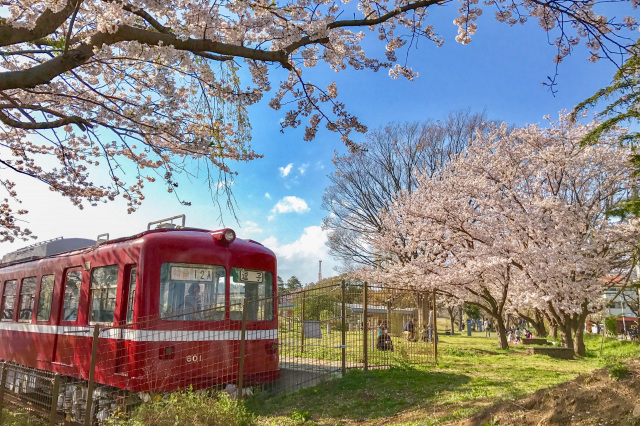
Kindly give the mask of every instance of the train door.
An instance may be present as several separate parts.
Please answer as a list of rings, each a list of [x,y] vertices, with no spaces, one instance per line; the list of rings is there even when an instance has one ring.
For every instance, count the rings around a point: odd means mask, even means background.
[[[75,267],[65,270],[62,283],[63,291],[58,304],[59,310],[57,321],[60,326],[55,336],[53,347],[53,358],[54,362],[64,365],[71,366],[74,364],[74,351],[75,337],[73,331],[77,332],[77,322],[80,298],[82,279],[82,267]]]
[[[130,360],[129,356],[132,343],[132,338],[133,331],[130,326],[134,323],[134,315],[136,288],[136,284],[137,266],[130,266],[125,272],[123,286],[123,296],[121,313],[124,320],[120,322],[121,326],[118,329],[119,337],[117,345],[116,363],[115,367],[117,373],[121,374],[127,371]]]

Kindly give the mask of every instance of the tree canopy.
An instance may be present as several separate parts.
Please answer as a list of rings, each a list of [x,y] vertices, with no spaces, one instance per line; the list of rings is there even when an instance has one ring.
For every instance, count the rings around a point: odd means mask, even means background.
[[[532,125],[510,131],[505,124],[484,135],[479,135],[462,154],[432,177],[428,172],[419,177],[418,186],[411,194],[401,194],[380,219],[387,224],[382,237],[372,239],[371,243],[386,260],[373,273],[381,281],[438,291],[449,296],[476,305],[493,318],[505,348],[503,313],[521,308],[535,308],[547,313],[560,326],[564,344],[580,353],[585,350],[579,337],[574,343],[572,333],[582,333],[586,314],[602,309],[602,293],[610,284],[601,278],[608,276],[628,276],[634,264],[634,256],[639,235],[637,221],[611,221],[607,214],[609,207],[625,197],[631,189],[631,167],[621,159],[629,155],[631,150],[616,143],[621,133],[610,133],[596,146],[581,146],[580,141],[596,125],[571,122],[566,115],[547,129]]]
[[[80,206],[123,197],[133,211],[144,199],[144,186],[150,181],[161,180],[170,192],[177,190],[176,173],[193,173],[193,161],[201,161],[202,170],[211,178],[212,191],[230,191],[224,182],[233,171],[229,161],[250,161],[260,156],[250,146],[250,127],[246,110],[274,87],[269,105],[276,110],[285,108],[281,128],[305,126],[305,140],[313,139],[321,125],[337,133],[350,148],[355,149],[351,131],[364,132],[367,128],[340,103],[336,83],[323,86],[304,80],[304,70],[322,63],[332,70],[388,69],[390,76],[412,79],[418,75],[398,54],[421,38],[441,44],[442,40],[428,20],[429,8],[448,4],[448,0],[366,0],[336,2],[329,0],[156,1],[152,0],[5,0],[0,7],[0,118],[2,137],[0,163],[5,170],[35,178]],[[557,63],[583,41],[593,58],[610,57],[625,50],[628,44],[618,31],[624,27],[637,28],[633,17],[617,22],[599,14],[598,6],[606,1],[540,0],[490,0],[480,5],[477,0],[463,0],[452,10],[458,30],[457,42],[466,44],[477,31],[477,20],[484,10],[494,13],[497,20],[512,25],[535,19],[557,48]],[[29,233],[15,219],[26,212],[16,207],[20,197],[13,180],[4,173],[1,182],[6,198],[0,204],[0,241],[28,237]],[[364,51],[362,30],[375,31],[384,46],[379,53]],[[273,69],[285,70],[283,78],[269,76]],[[97,167],[107,172],[105,177],[96,172]]]

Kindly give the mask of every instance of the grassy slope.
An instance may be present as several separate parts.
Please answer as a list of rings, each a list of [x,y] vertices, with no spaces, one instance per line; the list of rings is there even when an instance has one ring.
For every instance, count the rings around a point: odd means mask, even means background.
[[[600,336],[586,335],[587,357],[569,361],[552,359],[546,356],[526,356],[524,347],[514,347],[506,351],[498,349],[495,337],[485,338],[483,333],[474,333],[473,337],[461,336],[440,336],[438,366],[424,366],[412,367],[399,362],[395,368],[387,371],[350,371],[343,380],[336,380],[303,390],[293,395],[281,396],[264,400],[258,397],[248,401],[249,409],[260,416],[259,423],[284,424],[299,423],[306,411],[317,424],[383,423],[388,424],[439,424],[467,417],[483,407],[501,400],[510,399],[575,378],[579,374],[586,373],[618,360],[640,356],[640,346],[635,343],[606,339],[602,357],[600,355]]]

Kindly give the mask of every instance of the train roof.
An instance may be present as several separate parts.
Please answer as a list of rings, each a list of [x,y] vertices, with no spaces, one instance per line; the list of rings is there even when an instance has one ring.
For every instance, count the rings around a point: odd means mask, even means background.
[[[0,265],[19,263],[42,258],[87,247],[93,246],[97,243],[95,240],[80,238],[67,238],[60,237],[40,242],[17,250],[4,255],[0,261]]]
[[[160,227],[156,229],[149,230],[133,235],[110,240],[101,240],[100,237],[106,235],[108,239],[108,234],[103,234],[99,236],[97,241],[89,239],[79,238],[64,238],[60,237],[50,240],[44,241],[25,247],[4,255],[0,263],[0,268],[42,259],[66,255],[85,253],[97,248],[138,239],[148,235],[171,233],[199,232],[214,235],[223,233],[230,228],[225,228],[218,230],[209,230],[198,228],[174,227]],[[265,251],[273,253],[261,244],[252,240],[235,239],[242,244],[244,242],[256,245]]]

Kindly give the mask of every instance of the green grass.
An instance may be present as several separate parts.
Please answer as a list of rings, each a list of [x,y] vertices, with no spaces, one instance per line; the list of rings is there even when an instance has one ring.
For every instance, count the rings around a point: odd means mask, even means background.
[[[254,415],[247,411],[243,403],[229,398],[225,392],[214,395],[199,392],[186,391],[182,392],[175,392],[140,406],[135,410],[130,418],[114,416],[108,420],[107,424],[113,426],[144,426],[148,425],[159,426],[190,425],[199,426],[251,426],[256,424],[256,419]]]
[[[308,412],[316,424],[340,424],[346,422],[362,422],[386,419],[392,424],[440,424],[465,418],[488,405],[503,400],[511,400],[532,392],[566,381],[604,366],[622,362],[628,358],[640,357],[640,347],[637,343],[607,339],[600,357],[601,336],[584,335],[588,355],[571,360],[560,360],[541,355],[527,356],[524,347],[518,346],[503,350],[497,347],[497,337],[485,338],[483,333],[473,333],[472,338],[465,335],[440,336],[438,348],[438,365],[408,366],[404,364],[388,370],[350,371],[345,377],[302,390],[294,394],[267,398],[257,396],[247,402],[247,409],[259,416],[259,423],[274,424],[290,424],[292,412]]]

